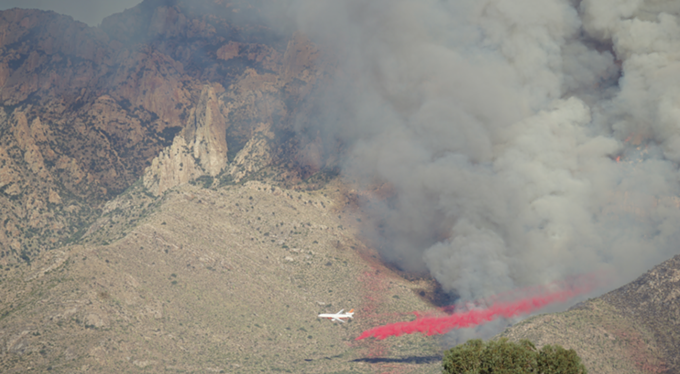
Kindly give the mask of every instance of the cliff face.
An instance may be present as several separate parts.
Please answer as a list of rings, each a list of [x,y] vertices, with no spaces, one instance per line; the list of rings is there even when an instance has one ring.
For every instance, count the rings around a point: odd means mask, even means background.
[[[216,1],[209,6],[197,1],[146,1],[131,10],[107,18],[100,28],[92,28],[51,12],[16,9],[0,12],[0,101],[0,263],[22,258],[28,262],[34,254],[80,235],[104,201],[112,199],[144,174],[144,185],[156,196],[172,187],[204,175],[238,180],[294,151],[289,106],[298,104],[312,89],[321,75],[316,49],[304,37],[266,28],[256,8],[247,2]],[[238,152],[256,152],[255,159]]]
[[[292,133],[288,106],[285,101],[295,103],[308,94],[322,72],[307,68],[319,57],[311,42],[297,33],[289,42],[283,55],[272,48],[267,56],[257,55],[251,58],[266,60],[268,68],[264,73],[248,67],[226,90],[218,83],[204,86],[199,97],[186,122],[182,124],[183,131],[175,137],[172,145],[164,149],[146,170],[144,176],[144,186],[155,195],[159,195],[168,189],[204,175],[212,177],[221,176],[235,182],[276,162],[275,158],[277,151],[290,153],[295,151],[277,134]],[[244,55],[249,56],[249,46],[244,47],[235,42],[230,42],[216,51],[219,59],[232,59]],[[293,91],[290,86],[298,86]]]

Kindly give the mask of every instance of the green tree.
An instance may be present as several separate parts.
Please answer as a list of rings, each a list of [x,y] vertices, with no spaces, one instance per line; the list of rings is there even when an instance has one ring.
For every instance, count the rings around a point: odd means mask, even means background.
[[[537,358],[538,372],[544,374],[562,374],[569,373],[582,374],[587,373],[587,371],[576,353],[573,349],[567,350],[560,346],[545,345],[541,350]]]
[[[566,350],[559,346],[546,345],[539,352],[529,340],[523,340],[518,343],[510,342],[505,337],[498,340],[489,341],[485,343],[479,339],[471,340],[462,345],[453,348],[444,353],[443,364],[443,374],[523,374],[527,373],[544,374],[587,374],[586,370],[577,354],[572,350]]]

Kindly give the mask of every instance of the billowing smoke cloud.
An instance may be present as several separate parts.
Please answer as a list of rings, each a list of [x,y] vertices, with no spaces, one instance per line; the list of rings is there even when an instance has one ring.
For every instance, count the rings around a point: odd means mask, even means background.
[[[318,90],[311,104],[318,116],[299,120],[299,132],[324,140],[327,160],[339,160],[344,176],[368,188],[386,184],[393,193],[363,202],[375,222],[370,233],[385,259],[409,271],[429,273],[463,302],[527,286],[546,284],[577,273],[606,270],[619,277],[613,286],[620,285],[680,251],[680,173],[680,2],[671,0],[271,0],[272,19],[285,13],[323,50],[332,55],[335,68],[333,85]],[[337,143],[343,144],[341,154],[334,154]]]
[[[370,201],[370,210],[378,222],[373,233],[385,259],[408,270],[429,272],[449,291],[467,301],[517,287],[545,283],[578,272],[608,269],[619,276],[617,286],[677,253],[680,222],[679,176],[680,148],[680,6],[674,1],[610,0],[375,0],[371,1],[299,0],[290,9],[300,28],[324,49],[332,51],[339,64],[334,85],[316,100],[320,116],[312,127],[329,139],[341,139],[347,150],[342,166],[344,174],[366,186],[387,183],[394,191],[393,198]]]

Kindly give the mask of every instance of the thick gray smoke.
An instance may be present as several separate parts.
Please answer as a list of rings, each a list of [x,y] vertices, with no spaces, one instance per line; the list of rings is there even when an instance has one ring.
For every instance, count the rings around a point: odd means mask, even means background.
[[[617,278],[611,288],[638,276],[652,266],[680,252],[678,229],[680,225],[680,30],[678,1],[648,0],[384,0],[298,0],[290,10],[302,30],[324,49],[332,50],[339,64],[334,87],[316,103],[322,113],[316,126],[320,132],[348,144],[350,157],[342,164],[345,175],[366,184],[388,182],[396,196],[383,203],[377,198],[372,207],[382,223],[376,231],[384,258],[408,270],[429,272],[449,291],[468,301],[518,287],[543,284],[577,273],[608,270]]]

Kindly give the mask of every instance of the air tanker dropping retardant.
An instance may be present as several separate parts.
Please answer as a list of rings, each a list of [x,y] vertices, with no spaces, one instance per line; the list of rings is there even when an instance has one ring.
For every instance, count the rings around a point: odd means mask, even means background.
[[[347,313],[343,313],[344,309],[341,309],[338,313],[332,314],[319,314],[318,317],[323,318],[329,319],[334,322],[339,322],[346,323],[345,319],[353,319],[354,309],[352,309],[348,312]]]

